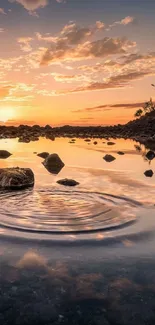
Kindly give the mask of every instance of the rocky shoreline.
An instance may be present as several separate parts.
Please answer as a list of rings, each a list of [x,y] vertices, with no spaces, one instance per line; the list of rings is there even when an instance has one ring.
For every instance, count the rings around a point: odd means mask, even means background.
[[[31,141],[38,141],[40,137],[45,137],[50,140],[54,141],[56,137],[81,138],[91,139],[96,138],[102,138],[107,140],[111,138],[117,138],[132,139],[141,143],[146,144],[155,145],[155,112],[151,112],[146,114],[146,115],[122,125],[120,124],[112,126],[71,126],[67,125],[60,127],[51,127],[49,124],[44,127],[37,125],[30,126],[26,125],[21,125],[17,127],[13,126],[0,126],[0,139],[11,138],[18,138],[18,141],[28,143]]]

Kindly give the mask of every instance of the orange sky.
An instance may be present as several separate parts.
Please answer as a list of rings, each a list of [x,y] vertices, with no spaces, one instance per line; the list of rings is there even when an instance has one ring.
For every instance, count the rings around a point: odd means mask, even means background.
[[[0,123],[9,125],[28,124],[41,124],[62,125],[66,124],[77,125],[102,125],[124,123],[133,118],[135,110],[143,105],[145,101],[154,96],[154,88],[150,86],[154,81],[155,55],[154,46],[155,46],[151,31],[155,24],[152,13],[155,6],[150,0],[147,3],[147,15],[145,1],[140,9],[137,5],[137,0],[125,6],[125,0],[106,1],[95,0],[95,4],[90,0],[81,2],[70,0],[63,1],[33,0],[1,0],[0,17],[0,33],[1,43],[0,66]],[[121,12],[118,7],[120,1],[121,1]]]

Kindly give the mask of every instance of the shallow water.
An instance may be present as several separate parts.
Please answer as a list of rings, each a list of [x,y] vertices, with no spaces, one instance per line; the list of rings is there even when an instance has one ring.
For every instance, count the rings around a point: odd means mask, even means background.
[[[0,149],[8,150],[12,153],[11,157],[5,160],[0,160],[0,167],[31,167],[35,174],[35,187],[21,192],[0,192],[0,238],[1,242],[0,255],[0,292],[2,304],[0,308],[0,319],[2,324],[79,324],[154,324],[155,318],[155,277],[154,273],[155,259],[154,249],[155,245],[154,235],[155,231],[155,176],[149,178],[144,175],[145,170],[150,169],[155,170],[155,159],[150,162],[145,157],[147,151],[144,146],[136,147],[136,143],[131,140],[116,139],[114,146],[108,146],[104,139],[97,139],[98,145],[93,145],[94,140],[89,144],[82,139],[76,139],[75,144],[70,144],[68,138],[57,139],[53,142],[45,139],[27,144],[20,143],[16,140],[0,140]],[[49,173],[42,164],[43,159],[39,158],[34,152],[48,151],[50,153],[58,153],[66,165],[57,175]],[[57,179],[72,178],[79,182],[78,186],[71,188],[57,184]],[[104,161],[103,156],[107,153],[114,155],[116,160],[110,163]],[[125,155],[118,155],[117,151],[123,151]]]

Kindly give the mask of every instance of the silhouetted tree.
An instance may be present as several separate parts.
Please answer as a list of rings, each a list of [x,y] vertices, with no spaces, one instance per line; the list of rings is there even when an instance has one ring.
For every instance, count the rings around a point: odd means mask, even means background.
[[[145,114],[150,112],[155,111],[155,104],[153,102],[151,97],[150,100],[144,104],[143,108],[142,109],[138,109],[135,113],[134,115],[135,117],[139,117],[143,115],[144,114],[145,116]]]
[[[135,117],[139,117],[143,114],[143,110],[142,109],[138,109],[135,113],[134,115]]]

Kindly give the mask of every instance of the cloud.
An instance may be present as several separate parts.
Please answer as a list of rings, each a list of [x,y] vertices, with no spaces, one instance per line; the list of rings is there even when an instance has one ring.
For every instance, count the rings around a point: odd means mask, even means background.
[[[24,8],[28,10],[29,11],[35,11],[37,9],[45,7],[48,3],[48,0],[10,0],[10,2],[16,2],[24,6]]]
[[[118,25],[124,25],[125,26],[134,22],[135,20],[135,18],[131,16],[126,16],[126,17],[119,21],[117,21],[107,27],[109,28],[105,29],[109,31],[111,28],[112,28]]]
[[[2,14],[6,15],[6,13],[3,8],[0,8],[0,14]]]
[[[30,37],[20,37],[22,38],[18,38],[18,40],[17,40],[20,45],[22,51],[26,52],[30,52],[32,49],[31,45],[30,44],[30,43],[33,39]]]
[[[0,101],[7,102],[25,102],[30,100],[34,97],[33,95],[33,91],[35,87],[35,84],[31,84],[19,83],[14,84],[6,81],[2,82],[0,82]]]
[[[91,111],[89,112],[98,111],[104,111],[111,110],[113,108],[119,108],[130,109],[139,108],[144,106],[144,102],[138,102],[134,103],[125,103],[111,104],[101,105],[92,107],[88,107],[83,109],[80,109],[72,111],[74,113],[82,113],[88,111],[86,112]]]
[[[55,81],[60,82],[70,83],[75,82],[87,81],[87,83],[90,79],[89,77],[83,74],[68,75],[64,75],[59,73],[50,72],[52,73],[41,73],[38,77],[37,75],[36,79],[40,79],[48,77],[53,77]]]
[[[67,38],[63,39],[59,38],[56,42],[51,43],[51,48],[46,50],[44,54],[40,63],[42,65],[48,65],[54,63],[58,61],[74,61],[87,59],[94,58],[103,58],[107,56],[118,54],[125,54],[128,49],[135,46],[136,43],[130,41],[124,37],[122,38],[112,38],[106,37],[102,39],[94,41],[87,41],[80,43],[76,44],[76,46],[72,46],[77,42],[74,41],[78,39],[72,35],[72,37],[70,40]]]
[[[96,32],[104,28],[104,23],[100,21],[96,21],[95,26],[83,27],[78,26],[75,22],[71,22],[63,27],[64,28],[60,31],[60,35],[58,36],[53,36],[48,33],[47,32],[44,36],[42,35],[38,32],[36,34],[37,39],[40,41],[45,41],[50,43],[57,44],[65,43],[71,45],[75,45],[79,44],[85,40],[87,38],[91,36]]]
[[[0,87],[0,101],[9,95],[10,89],[11,91],[11,86],[7,85],[9,86],[6,86]]]
[[[117,23],[123,25],[127,25],[133,22],[134,21],[134,17],[128,16],[126,17],[119,22]]]
[[[103,90],[107,89],[122,88],[126,86],[129,86],[131,81],[135,81],[135,80],[143,78],[145,76],[152,75],[154,72],[150,70],[145,70],[147,71],[127,71],[124,73],[116,75],[106,79],[104,82],[94,82],[74,88],[60,91],[57,93],[62,94],[68,94],[80,92],[91,91]]]

